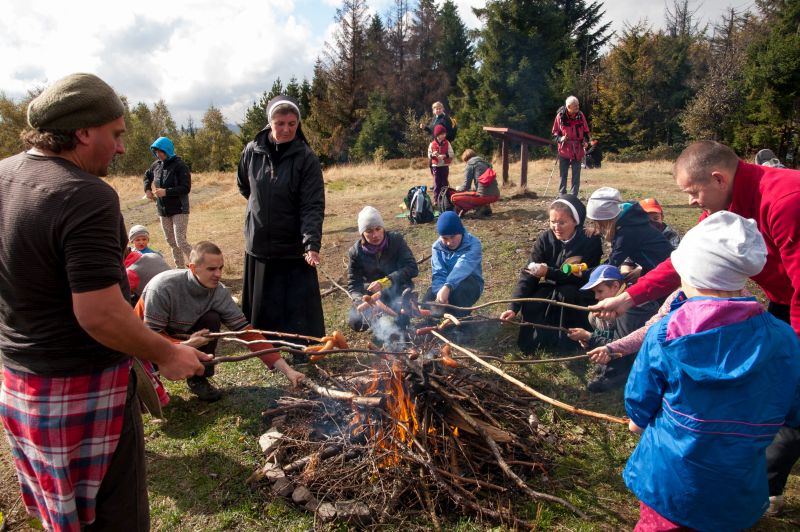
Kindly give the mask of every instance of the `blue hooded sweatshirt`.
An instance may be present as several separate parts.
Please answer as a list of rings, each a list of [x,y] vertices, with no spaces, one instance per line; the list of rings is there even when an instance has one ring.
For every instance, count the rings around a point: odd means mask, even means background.
[[[790,326],[766,312],[754,298],[740,298],[682,297],[674,301],[670,313],[650,328],[632,369],[625,390],[625,404],[628,415],[644,432],[623,473],[624,481],[640,500],[671,521],[698,530],[740,530],[754,525],[769,506],[765,451],[782,425],[800,426],[798,387],[800,380],[800,342]]]
[[[173,142],[167,137],[159,137],[154,141],[150,147],[151,151],[155,154],[155,149],[158,149],[166,153],[167,157],[167,161],[175,157],[175,153],[174,146]]]
[[[463,281],[471,275],[476,275],[479,279],[480,291],[483,292],[484,282],[482,276],[482,250],[480,240],[464,230],[461,244],[455,250],[451,250],[444,245],[441,239],[437,239],[432,246],[432,255],[431,259],[432,271],[432,282],[431,289],[435,295],[445,284],[454,290]]]

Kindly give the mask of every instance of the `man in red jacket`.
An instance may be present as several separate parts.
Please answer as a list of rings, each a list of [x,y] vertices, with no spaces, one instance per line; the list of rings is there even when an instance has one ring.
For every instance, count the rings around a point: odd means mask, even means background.
[[[690,145],[683,151],[674,164],[673,175],[679,187],[690,196],[690,204],[704,209],[700,220],[717,211],[726,210],[755,220],[767,246],[768,253],[766,265],[760,273],[752,278],[761,288],[769,300],[768,311],[791,325],[800,337],[800,171],[755,165],[740,160],[730,147],[711,141],[700,141]],[[680,286],[680,278],[668,258],[620,296],[604,300],[591,308],[603,318],[611,319],[644,302],[664,297]],[[772,508],[782,504],[782,491],[791,468],[800,456],[800,431],[783,427],[767,451],[768,470]]]

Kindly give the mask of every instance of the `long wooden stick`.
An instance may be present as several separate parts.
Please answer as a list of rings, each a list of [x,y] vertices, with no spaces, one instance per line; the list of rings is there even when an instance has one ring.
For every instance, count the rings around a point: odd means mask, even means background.
[[[258,329],[243,329],[238,331],[212,332],[207,333],[203,335],[210,338],[219,337],[236,336],[245,335],[253,333],[268,337],[272,336],[277,337],[301,339],[309,340],[315,342],[321,343],[323,338],[292,333],[288,333],[275,331],[270,331]],[[179,337],[176,334],[175,337]]]
[[[529,365],[538,364],[557,363],[564,362],[587,359],[589,356],[585,354],[581,355],[577,355],[568,357],[537,359],[509,360],[505,360],[499,357],[491,356],[480,356],[484,360],[492,360],[505,365]],[[454,359],[458,360],[471,358],[467,356],[455,356]]]
[[[609,415],[579,408],[549,397],[539,392],[500,369],[482,359],[470,351],[450,341],[445,337],[436,331],[431,331],[431,334],[450,346],[467,355],[475,361],[493,372],[537,398],[552,405],[573,413],[594,418],[626,425],[628,424],[628,419]]]
[[[409,355],[409,353],[404,351],[389,351],[358,348],[339,349],[337,348],[312,352],[308,352],[303,350],[286,347],[273,347],[275,348],[266,349],[239,355],[215,357],[214,359],[203,363],[207,365],[215,365],[220,363],[235,362],[242,361],[272,353],[283,352],[293,354],[316,355],[324,355],[342,353],[359,353],[379,355],[392,355],[394,356]]]
[[[588,307],[577,305],[544,298],[514,298],[510,299],[506,299],[491,301],[478,305],[470,307],[464,307],[448,304],[438,303],[434,301],[424,302],[418,303],[422,306],[450,308],[465,311],[474,311],[485,307],[499,304],[519,302],[519,303],[534,302],[546,303],[586,312],[591,312]]]

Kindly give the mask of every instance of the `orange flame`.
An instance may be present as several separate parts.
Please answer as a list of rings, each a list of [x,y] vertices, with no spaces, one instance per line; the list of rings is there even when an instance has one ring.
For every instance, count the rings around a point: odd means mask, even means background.
[[[419,429],[419,424],[416,414],[416,405],[414,400],[406,387],[402,368],[398,361],[393,361],[389,378],[381,379],[377,370],[373,369],[373,377],[368,387],[361,393],[368,395],[383,390],[386,395],[385,410],[395,422],[388,425],[381,423],[376,427],[368,412],[363,412],[354,406],[356,413],[351,424],[351,432],[354,436],[358,436],[366,432],[370,440],[374,441],[377,448],[390,451],[379,466],[384,467],[399,464],[398,442],[411,447],[413,439]]]

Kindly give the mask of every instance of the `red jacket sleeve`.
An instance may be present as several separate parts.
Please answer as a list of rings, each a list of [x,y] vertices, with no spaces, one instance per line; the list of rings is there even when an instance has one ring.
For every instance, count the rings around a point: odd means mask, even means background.
[[[272,344],[267,342],[263,335],[256,333],[249,333],[240,336],[241,339],[248,341],[256,341],[260,340],[265,342],[261,343],[248,345],[248,349],[253,352],[274,348]],[[270,370],[274,369],[274,365],[281,357],[280,353],[275,352],[259,356],[261,360]],[[245,330],[253,329],[252,325],[248,325]]]
[[[637,306],[643,303],[654,300],[659,299],[668,295],[673,291],[680,287],[681,282],[680,277],[674,268],[670,258],[669,258],[642,277],[632,286],[627,291]]]

